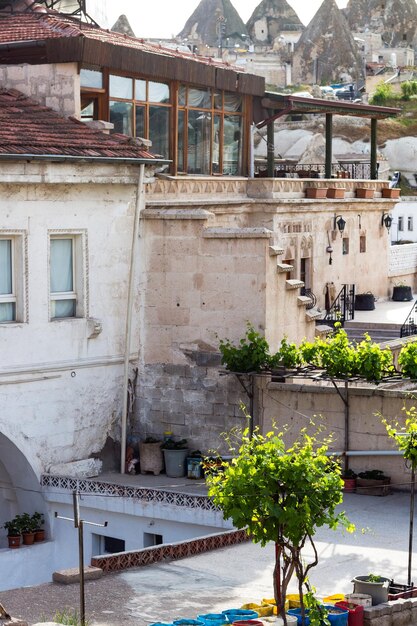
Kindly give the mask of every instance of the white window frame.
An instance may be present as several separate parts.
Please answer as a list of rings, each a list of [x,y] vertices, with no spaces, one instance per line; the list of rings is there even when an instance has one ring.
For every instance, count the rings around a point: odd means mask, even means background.
[[[50,321],[73,320],[79,318],[84,318],[88,316],[87,279],[88,272],[87,265],[87,235],[85,230],[51,231],[48,231],[48,274],[49,278],[48,282],[49,296],[49,317]],[[51,240],[63,239],[72,241],[72,291],[58,292],[51,292]],[[75,300],[75,315],[67,317],[56,317],[52,315],[53,309],[53,301]]]
[[[413,218],[412,216],[408,216],[407,221],[407,227],[408,231],[413,231]]]
[[[404,230],[404,220],[403,216],[399,216],[398,219],[398,232],[403,232]]]
[[[6,324],[14,324],[28,321],[28,313],[26,304],[27,282],[27,235],[24,231],[0,230],[0,239],[11,241],[11,262],[12,284],[12,290],[10,294],[0,294],[0,303],[13,303],[15,307],[14,319],[0,322],[1,325]]]

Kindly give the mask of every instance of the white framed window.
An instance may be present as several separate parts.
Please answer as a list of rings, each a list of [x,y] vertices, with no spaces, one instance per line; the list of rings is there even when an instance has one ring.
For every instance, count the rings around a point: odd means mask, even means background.
[[[49,277],[50,299],[50,320],[82,317],[86,316],[86,289],[84,268],[86,263],[85,232],[74,233],[50,233],[49,242]]]
[[[413,217],[411,216],[409,216],[407,221],[408,231],[413,231]]]
[[[404,230],[404,220],[403,216],[399,216],[398,219],[398,231],[400,232]]]
[[[15,272],[15,260],[14,262],[15,252],[14,239],[1,237],[0,240],[0,323],[12,322],[16,321],[16,303]]]

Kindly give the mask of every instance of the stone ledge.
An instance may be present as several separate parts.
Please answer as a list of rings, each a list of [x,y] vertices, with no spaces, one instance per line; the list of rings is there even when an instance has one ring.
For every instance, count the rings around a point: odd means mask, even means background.
[[[396,600],[370,607],[364,608],[364,626],[412,626],[415,624],[412,613],[417,610],[417,598],[408,598]]]
[[[78,583],[80,578],[79,573],[79,568],[72,568],[54,572],[52,578],[53,582],[64,584]],[[95,580],[99,578],[103,575],[103,571],[101,568],[90,566],[84,566],[84,580]]]

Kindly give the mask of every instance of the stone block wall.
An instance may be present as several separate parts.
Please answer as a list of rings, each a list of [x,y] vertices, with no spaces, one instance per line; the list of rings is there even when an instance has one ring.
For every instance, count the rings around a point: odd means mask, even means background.
[[[33,99],[67,117],[74,116],[80,119],[80,80],[76,62],[61,64],[27,65],[0,66],[0,82],[3,88],[18,90]]]
[[[364,613],[364,626],[412,626],[417,624],[417,598],[412,598],[408,599],[402,599],[374,606],[369,608],[365,608]]]

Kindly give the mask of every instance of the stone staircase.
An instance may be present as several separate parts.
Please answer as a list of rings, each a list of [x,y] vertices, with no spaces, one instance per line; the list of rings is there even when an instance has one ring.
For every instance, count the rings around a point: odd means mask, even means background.
[[[371,323],[357,322],[353,320],[345,323],[344,328],[347,333],[350,340],[357,341],[362,341],[364,333],[368,333],[371,336],[372,340],[378,343],[382,343],[400,338],[401,324],[387,323]]]

